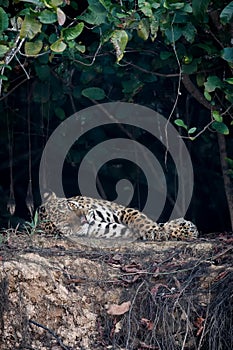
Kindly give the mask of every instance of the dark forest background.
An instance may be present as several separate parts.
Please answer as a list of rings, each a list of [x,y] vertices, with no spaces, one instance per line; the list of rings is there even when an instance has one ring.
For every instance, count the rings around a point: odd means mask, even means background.
[[[1,77],[0,118],[0,169],[1,173],[0,186],[0,226],[5,227],[29,220],[40,201],[38,172],[41,156],[49,136],[61,122],[76,112],[98,103],[120,101],[140,104],[159,112],[173,123],[184,138],[192,159],[195,183],[192,201],[186,217],[193,220],[202,232],[231,231],[233,223],[233,193],[232,189],[233,167],[232,109],[233,97],[233,56],[232,37],[233,1],[140,1],[116,1],[105,0],[94,1],[30,0],[10,2],[0,1],[0,60]],[[103,166],[98,176],[100,193],[110,200],[116,198],[115,185],[120,178],[128,178],[136,189],[131,205],[143,209],[147,194],[147,184],[142,171],[133,163],[117,159]],[[94,129],[83,137],[71,149],[64,164],[63,179],[64,189],[67,196],[78,194],[77,175],[80,162],[97,143],[116,137],[128,137],[121,129],[109,126]],[[177,192],[177,177],[173,162],[168,157],[168,164],[164,163],[166,148],[142,130],[129,130],[138,141],[153,151],[164,170],[170,197],[175,200]],[[160,221],[167,221],[172,207],[172,200],[168,199]]]

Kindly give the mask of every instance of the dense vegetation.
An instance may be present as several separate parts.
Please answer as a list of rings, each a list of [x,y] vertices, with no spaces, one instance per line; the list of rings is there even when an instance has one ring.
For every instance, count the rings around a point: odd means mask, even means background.
[[[2,0],[0,4],[0,55],[1,73],[0,77],[1,165],[2,176],[1,191],[8,199],[8,206],[13,211],[16,202],[16,216],[27,216],[27,209],[22,200],[27,196],[28,203],[33,200],[38,205],[38,167],[42,151],[48,137],[57,125],[75,112],[96,103],[115,101],[131,102],[150,107],[166,116],[187,140],[187,145],[193,160],[195,175],[194,197],[189,216],[196,221],[203,230],[225,230],[233,226],[233,193],[232,189],[233,159],[232,147],[233,59],[232,34],[233,1],[194,0],[190,1],[162,0],[128,0],[90,0],[86,1],[52,0],[31,0],[10,2]],[[66,177],[73,176],[81,159],[92,146],[101,140],[113,136],[113,129],[95,130],[93,134],[80,141],[79,153],[74,146],[67,157]],[[108,169],[103,169],[103,180],[106,193],[112,193],[113,178],[125,172],[124,163],[119,174],[117,163],[109,164],[114,170],[110,179]],[[131,163],[127,168],[130,179],[137,182],[136,187],[145,188],[143,176]],[[176,194],[174,172],[168,183],[172,197]],[[145,143],[142,132],[136,131],[135,138]],[[67,184],[67,194],[73,194],[74,189]],[[134,201],[145,201],[142,193]],[[2,200],[1,206],[5,209],[6,203]],[[164,160],[163,153],[160,160]]]

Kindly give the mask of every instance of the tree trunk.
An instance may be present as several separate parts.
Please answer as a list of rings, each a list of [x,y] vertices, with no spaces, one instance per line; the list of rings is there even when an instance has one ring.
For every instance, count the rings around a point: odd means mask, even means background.
[[[226,144],[225,136],[223,134],[217,133],[219,148],[221,166],[223,175],[224,185],[227,201],[230,217],[231,225],[231,229],[233,232],[233,186],[231,182],[231,179],[228,173],[229,172],[229,168],[226,159],[227,155]],[[211,111],[212,109],[213,111],[213,106],[205,99],[203,95],[198,88],[194,85],[189,76],[190,75],[184,74],[182,78],[182,81],[186,89],[198,102]],[[216,106],[215,109],[217,109]]]
[[[220,158],[221,166],[222,170],[224,183],[226,195],[229,211],[231,223],[231,229],[233,232],[233,186],[231,182],[231,180],[228,173],[229,172],[229,168],[226,159],[227,155],[226,144],[225,136],[221,134],[217,134],[218,139]]]

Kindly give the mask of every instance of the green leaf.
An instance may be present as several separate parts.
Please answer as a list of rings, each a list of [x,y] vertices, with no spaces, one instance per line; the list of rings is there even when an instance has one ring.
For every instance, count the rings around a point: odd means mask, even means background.
[[[128,36],[125,30],[115,30],[112,35],[111,37],[111,41],[115,49],[117,58],[117,62],[118,62],[122,59],[124,55],[124,51],[128,42]]]
[[[175,14],[173,22],[176,23],[186,24],[188,21],[188,17],[186,13],[182,12],[176,12],[176,14]]]
[[[210,0],[192,0],[192,4],[193,12],[194,16],[201,22],[207,12],[208,6],[210,2]]]
[[[9,22],[7,14],[1,6],[0,8],[0,32],[2,32],[6,30],[8,28]]]
[[[233,48],[231,47],[226,47],[228,48],[224,48],[221,52],[221,57],[228,62],[231,62],[232,64],[233,60]]]
[[[158,9],[161,5],[160,0],[159,3],[157,3],[154,1],[151,2],[151,7],[154,9]]]
[[[187,126],[182,119],[176,119],[174,122],[176,125],[184,128],[187,130],[189,128]]]
[[[227,126],[227,125],[222,122],[216,122],[216,121],[212,123],[212,128],[218,132],[218,133],[222,134],[227,135],[229,134],[229,130]]]
[[[76,48],[79,52],[84,53],[86,49],[85,45],[83,45],[76,43],[75,48],[76,46]]]
[[[82,15],[77,18],[79,19],[90,24],[96,25],[100,25],[106,23],[107,12],[103,6],[95,0],[95,3],[90,3],[90,1],[89,0],[89,5],[87,11]]]
[[[184,8],[182,10],[187,13],[192,13],[193,11],[193,10],[190,4],[185,4]]]
[[[66,43],[67,43],[69,48],[72,50],[75,48],[76,44],[77,43],[73,40],[69,41],[66,41]]]
[[[225,96],[226,100],[228,100],[233,106],[233,95],[231,92],[230,94],[226,94]]]
[[[9,7],[9,1],[7,0],[1,0],[0,2],[3,7]]]
[[[205,91],[210,92],[216,91],[214,90],[217,88],[221,88],[222,86],[222,81],[216,76],[210,76],[206,79],[208,80],[204,83],[205,89]]]
[[[46,9],[42,11],[38,17],[41,23],[45,24],[49,24],[54,23],[57,21],[57,17],[56,13],[53,12],[47,9]]]
[[[42,25],[39,21],[32,17],[28,15],[26,15],[22,24],[22,26],[20,32],[20,37],[21,39],[26,38],[32,39],[40,32],[41,32]]]
[[[188,42],[193,43],[197,31],[195,27],[194,27],[192,23],[186,23],[188,24],[184,27],[183,31],[183,35]]]
[[[196,132],[197,128],[195,127],[193,127],[188,130],[188,134],[192,134]]]
[[[8,79],[8,77],[4,75],[0,74],[0,80],[2,80],[7,81]]]
[[[10,65],[4,64],[0,64],[0,69],[4,67],[5,68],[11,70],[12,70],[12,67]]]
[[[52,33],[49,37],[48,41],[49,41],[50,44],[53,44],[56,40],[57,42],[57,35],[54,33]]]
[[[100,38],[100,40],[101,44],[105,44],[105,43],[109,42],[110,38],[111,40],[112,30],[110,31],[111,30],[105,32],[105,34],[104,32]]]
[[[174,9],[172,10],[177,9],[175,10],[182,9],[184,7],[184,3],[183,2],[179,2],[175,1],[173,4],[171,1],[167,0],[165,0],[163,5],[164,5],[165,8],[170,9]]]
[[[83,90],[82,91],[82,95],[88,98],[95,100],[100,100],[104,99],[106,95],[105,94],[104,90],[100,88],[96,87],[89,87],[91,88],[87,88]]]
[[[233,83],[233,78],[228,78],[224,80],[226,82],[232,85]]]
[[[61,120],[67,119],[66,118],[65,111],[60,107],[56,107],[54,111],[56,116]]]
[[[212,115],[215,121],[221,123],[222,123],[223,119],[219,112],[216,110],[215,109],[212,113]]]
[[[204,97],[205,97],[207,101],[211,101],[212,99],[211,95],[206,91],[204,91]]]
[[[98,0],[107,11],[110,11],[111,8],[110,8],[112,4],[111,1],[112,0]]]
[[[76,25],[77,26],[72,27],[62,30],[62,33],[65,40],[67,40],[67,41],[76,39],[82,32],[84,28],[84,24],[85,23],[81,22]]]
[[[51,5],[54,7],[60,6],[65,2],[62,0],[50,0]]]
[[[67,45],[60,39],[59,39],[50,46],[51,50],[57,53],[61,53],[66,49]]]
[[[38,55],[41,50],[43,46],[43,42],[40,40],[38,40],[34,42],[26,42],[24,47],[25,53],[26,55],[30,56],[34,56]]]
[[[142,88],[144,84],[135,77],[134,76],[129,80],[123,80],[122,83],[123,89],[123,93],[126,94],[134,95]]]
[[[220,14],[220,19],[222,24],[225,24],[230,23],[231,20],[233,16],[233,1],[231,1],[222,11]]]
[[[140,9],[146,17],[152,17],[153,15],[152,9],[151,8],[151,4],[148,3],[150,2],[144,2],[144,6],[140,7]]]
[[[175,42],[181,37],[183,33],[182,34],[182,29],[177,26],[173,26],[172,28],[168,28],[165,30],[165,34],[168,40],[168,42],[173,44]]]
[[[226,157],[225,158],[225,159],[230,167],[233,168],[233,159]]]
[[[148,39],[150,32],[150,26],[148,18],[143,18],[139,23],[138,25],[137,32],[138,35],[141,39],[146,40]]]
[[[198,73],[196,76],[196,80],[198,87],[200,87],[204,86],[205,80],[205,74],[201,73]]]
[[[77,1],[71,1],[73,0],[70,1],[70,5],[76,12],[78,10],[79,6],[76,2]]]
[[[0,43],[0,57],[3,57],[9,49],[9,47],[5,45],[1,45]]]

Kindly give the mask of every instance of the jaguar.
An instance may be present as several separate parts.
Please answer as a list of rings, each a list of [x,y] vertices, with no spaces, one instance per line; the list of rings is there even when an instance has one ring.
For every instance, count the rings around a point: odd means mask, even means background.
[[[90,197],[80,196],[76,196],[68,198],[63,198],[57,197],[55,193],[47,192],[44,196],[44,203],[38,209],[38,215],[41,229],[46,233],[53,234],[77,235],[82,236],[100,238],[127,238],[135,240],[178,240],[195,239],[198,235],[197,227],[190,221],[180,218],[163,223],[158,223],[153,221],[143,213],[136,209],[126,207],[122,205],[102,199],[95,199]]]

